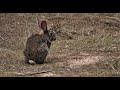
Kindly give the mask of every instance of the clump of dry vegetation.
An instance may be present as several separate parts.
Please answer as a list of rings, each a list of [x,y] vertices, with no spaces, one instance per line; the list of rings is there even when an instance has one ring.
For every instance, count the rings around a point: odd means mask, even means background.
[[[73,77],[76,76],[105,76],[103,77],[110,76],[120,76],[120,61],[120,51],[119,53],[120,47],[120,38],[119,40],[120,34],[120,14],[118,13],[0,13],[0,76],[56,76],[62,76],[60,77],[69,76]],[[32,34],[39,33],[40,35],[43,31],[39,29],[37,22],[37,17],[41,20],[45,19],[48,23],[48,28],[49,28],[53,29],[56,33],[57,37],[57,41],[53,42],[52,46],[49,52],[49,54],[44,64],[40,65],[26,65],[24,62],[23,49],[24,49],[27,38]]]

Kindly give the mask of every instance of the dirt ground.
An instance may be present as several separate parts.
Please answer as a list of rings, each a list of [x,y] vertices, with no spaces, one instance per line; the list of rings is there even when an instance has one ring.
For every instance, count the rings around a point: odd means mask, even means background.
[[[120,18],[118,13],[105,13],[101,14],[97,13],[63,13],[38,13],[34,14],[30,13],[22,13],[10,14],[12,13],[7,14],[1,13],[0,16],[1,17],[0,24],[0,76],[3,77],[119,77],[120,75],[120,55],[120,38],[119,40],[120,32],[119,28],[120,26]],[[57,41],[53,42],[48,55],[44,63],[45,64],[39,64],[31,65],[25,64],[24,59],[23,51],[25,46],[26,41],[29,36],[34,33],[41,33],[41,32],[38,27],[37,24],[36,18],[44,19],[47,20],[49,26],[47,27],[52,28],[55,30],[57,37]]]

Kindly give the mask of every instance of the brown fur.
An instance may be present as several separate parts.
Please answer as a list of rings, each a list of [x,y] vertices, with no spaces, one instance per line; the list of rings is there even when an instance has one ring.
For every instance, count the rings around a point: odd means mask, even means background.
[[[42,64],[44,61],[48,53],[48,49],[50,48],[51,44],[52,41],[56,40],[55,34],[52,32],[48,30],[47,29],[47,23],[45,23],[45,21],[42,21],[41,23],[43,22],[44,23],[40,25],[43,25],[43,26],[40,27],[43,29],[44,33],[42,35],[36,34],[31,35],[28,39],[26,45],[26,47],[23,52],[24,52],[25,58],[25,62],[28,63],[29,63],[29,60],[32,60],[39,64]],[[40,24],[40,21],[39,23]]]

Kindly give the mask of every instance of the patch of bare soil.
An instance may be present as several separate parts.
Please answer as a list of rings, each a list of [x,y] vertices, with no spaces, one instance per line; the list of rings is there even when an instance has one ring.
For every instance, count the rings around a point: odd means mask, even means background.
[[[84,69],[81,67],[84,66],[93,65],[97,63],[104,58],[102,57],[104,56],[99,56],[87,53],[80,52],[80,53],[76,54],[78,53],[61,54],[52,55],[48,55],[48,56],[44,64],[38,65],[40,64],[32,65],[28,65],[24,63],[24,60],[16,60],[13,58],[14,59],[4,58],[2,59],[0,65],[1,63],[0,68],[1,68],[0,72],[0,76],[15,77],[13,76],[22,77],[63,77],[67,76],[71,77],[76,76],[81,76]]]
[[[90,52],[73,52],[66,54],[62,54],[58,53],[54,54],[49,54],[46,59],[44,64],[40,64],[30,65],[24,63],[24,59],[22,55],[23,55],[21,51],[21,58],[22,59],[18,58],[17,52],[16,54],[15,51],[8,50],[4,49],[0,49],[1,56],[0,57],[1,58],[0,65],[0,76],[3,77],[79,77],[96,76],[119,76],[119,71],[115,71],[117,70],[115,66],[115,62],[114,62],[116,59],[118,62],[119,58],[118,56],[118,60],[115,58],[117,57],[119,53],[114,54],[111,52]],[[20,53],[19,54],[20,56]]]

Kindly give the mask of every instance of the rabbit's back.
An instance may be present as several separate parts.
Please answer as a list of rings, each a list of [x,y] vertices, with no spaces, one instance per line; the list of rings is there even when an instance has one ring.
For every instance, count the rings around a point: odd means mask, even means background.
[[[35,59],[39,57],[40,59],[40,55],[42,58],[44,54],[48,53],[48,49],[47,42],[44,37],[44,36],[37,34],[33,34],[32,36],[28,38],[26,45],[26,47],[24,51],[24,54],[30,58],[31,59]]]
[[[35,48],[39,47],[39,45],[43,42],[42,35],[36,34],[34,34],[30,36],[27,41],[26,46],[28,48]]]

